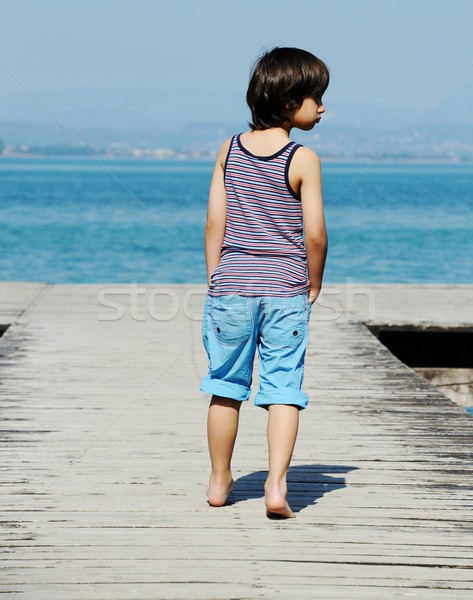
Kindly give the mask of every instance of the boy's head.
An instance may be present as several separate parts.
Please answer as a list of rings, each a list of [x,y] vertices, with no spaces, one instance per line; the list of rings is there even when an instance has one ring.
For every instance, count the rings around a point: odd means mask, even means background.
[[[305,98],[312,98],[319,103],[329,84],[329,71],[324,62],[309,52],[295,48],[276,48],[263,54],[254,65],[251,75],[246,98],[252,114],[252,123],[248,123],[252,130],[262,130],[279,126],[286,121],[289,114],[301,106]]]

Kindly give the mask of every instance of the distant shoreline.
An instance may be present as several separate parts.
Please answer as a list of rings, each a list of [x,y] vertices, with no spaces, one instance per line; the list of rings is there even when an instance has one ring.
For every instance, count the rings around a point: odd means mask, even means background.
[[[97,159],[106,160],[123,160],[141,162],[214,162],[216,157],[212,156],[204,156],[178,155],[170,157],[144,156],[126,156],[106,154],[95,154],[91,155],[77,154],[51,154],[29,153],[10,153],[8,154],[0,154],[0,160],[12,158],[33,159],[43,158],[46,159],[79,159],[84,161]],[[473,164],[473,160],[461,158],[421,157],[374,157],[370,156],[362,157],[342,157],[326,156],[320,154],[322,161],[330,163],[365,163],[374,161],[385,163],[440,164],[459,164],[457,165]]]

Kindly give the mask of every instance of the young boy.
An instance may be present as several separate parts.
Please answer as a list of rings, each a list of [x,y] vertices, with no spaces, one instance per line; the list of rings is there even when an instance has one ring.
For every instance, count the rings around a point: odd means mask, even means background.
[[[328,245],[323,206],[320,159],[313,151],[289,140],[291,128],[310,130],[319,122],[324,111],[322,97],[329,84],[329,72],[325,63],[310,53],[296,48],[275,48],[258,59],[253,69],[246,97],[253,116],[249,131],[234,136],[223,144],[218,154],[210,189],[205,236],[205,248],[208,282],[202,327],[203,343],[208,355],[208,375],[202,379],[200,390],[212,394],[207,425],[211,470],[207,491],[208,503],[212,506],[223,506],[233,486],[231,460],[237,433],[241,403],[250,397],[254,357],[258,349],[260,387],[253,404],[268,410],[268,427],[269,471],[265,486],[266,515],[270,518],[290,518],[295,516],[288,503],[286,478],[298,432],[299,412],[308,405],[308,397],[302,390],[305,353],[308,339],[311,308],[320,292]]]

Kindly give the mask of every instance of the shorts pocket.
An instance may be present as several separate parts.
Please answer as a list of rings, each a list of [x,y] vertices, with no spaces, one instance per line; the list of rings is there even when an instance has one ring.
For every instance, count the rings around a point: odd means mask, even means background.
[[[252,330],[252,317],[248,300],[246,297],[236,294],[226,295],[212,297],[210,307],[210,317],[212,333],[217,340],[221,343],[229,345],[237,345],[246,341],[250,338]]]
[[[269,344],[282,347],[286,346],[291,347],[297,347],[302,341],[307,333],[308,321],[307,305],[301,303],[301,305],[289,305],[278,307],[273,307],[263,322],[262,331],[262,335]]]

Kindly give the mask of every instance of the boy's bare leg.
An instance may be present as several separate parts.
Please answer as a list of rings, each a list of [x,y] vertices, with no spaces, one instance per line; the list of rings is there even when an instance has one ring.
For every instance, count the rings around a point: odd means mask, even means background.
[[[223,506],[233,487],[233,481],[231,471],[231,460],[238,430],[241,402],[213,394],[209,408],[207,425],[208,443],[212,469],[207,489],[208,503],[213,506]]]
[[[265,501],[268,517],[291,518],[295,516],[287,501],[287,489],[286,476],[292,456],[297,436],[299,423],[299,408],[293,405],[275,405],[269,406],[267,433],[269,456],[269,473],[265,485]]]

